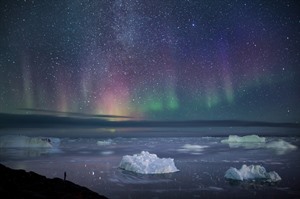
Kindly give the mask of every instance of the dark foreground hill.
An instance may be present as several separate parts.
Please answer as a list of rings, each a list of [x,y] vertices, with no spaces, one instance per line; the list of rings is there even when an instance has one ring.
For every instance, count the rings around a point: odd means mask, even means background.
[[[105,199],[106,197],[100,195],[84,187],[75,184],[69,181],[65,181],[59,178],[49,179],[44,176],[38,174],[33,172],[27,172],[23,170],[17,170],[11,169],[0,164],[0,196],[6,198],[30,198],[35,199],[62,198],[67,199],[71,198],[98,199]]]

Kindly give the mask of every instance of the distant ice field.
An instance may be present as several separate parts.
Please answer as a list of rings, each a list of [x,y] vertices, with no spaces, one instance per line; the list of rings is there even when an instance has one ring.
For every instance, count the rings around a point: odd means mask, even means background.
[[[53,139],[55,143],[52,148],[28,147],[24,148],[12,147],[0,148],[0,157],[1,163],[12,168],[30,170],[51,178],[56,177],[62,178],[65,170],[67,173],[67,179],[113,199],[122,198],[257,198],[300,198],[300,154],[299,150],[300,144],[300,137],[266,137],[265,142],[222,143],[221,141],[229,137],[186,137],[140,138],[107,138],[69,138]],[[146,175],[120,169],[119,165],[123,156],[137,154],[143,151],[147,151],[161,158],[172,158],[179,171],[174,173]],[[276,171],[283,180],[276,183],[265,183],[252,181],[234,182],[224,179],[225,172],[231,167],[240,168],[243,164],[250,165],[261,165],[269,171]]]

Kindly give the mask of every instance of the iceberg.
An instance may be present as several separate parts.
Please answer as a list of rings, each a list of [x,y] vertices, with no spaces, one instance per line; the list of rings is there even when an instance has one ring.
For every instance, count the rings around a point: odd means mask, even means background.
[[[7,135],[5,136],[1,136],[0,139],[0,148],[12,148],[17,147],[15,148],[27,147],[46,148],[52,148],[51,140],[50,138],[36,137],[32,137],[17,135]],[[57,142],[57,140],[54,141]]]
[[[170,158],[158,158],[156,154],[152,154],[147,151],[143,151],[139,154],[135,154],[131,156],[129,155],[124,155],[119,165],[119,168],[129,171],[130,171],[142,174],[159,174],[170,173],[179,171],[176,167],[174,163],[174,159]]]
[[[109,140],[101,140],[97,141],[97,145],[100,146],[102,146],[111,145],[113,141],[112,139],[107,139]]]
[[[203,151],[206,148],[208,148],[208,146],[196,145],[188,144],[183,145],[180,149],[179,149],[176,151],[183,152],[187,152],[185,153],[191,152],[193,154],[198,154],[198,153]]]
[[[233,135],[229,135],[228,139],[221,140],[221,143],[264,143],[266,142],[266,138],[264,137],[260,137],[257,135],[251,135],[241,136]]]
[[[238,169],[232,167],[226,171],[225,175],[224,177],[229,180],[235,180],[239,181],[250,180],[260,180],[268,182],[277,182],[281,180],[281,178],[275,171],[267,172],[265,168],[263,166],[257,165],[252,165],[248,166],[246,165],[242,165],[241,169],[238,170]]]
[[[234,148],[243,147],[247,149],[260,148],[266,147],[265,146],[266,138],[264,137],[260,137],[257,135],[251,135],[241,136],[233,135],[229,135],[228,139],[221,140],[221,143],[225,143],[229,145],[230,148]]]
[[[250,135],[239,137],[241,136],[234,135],[230,135],[227,139],[221,140],[221,143],[224,143],[228,144],[230,148],[235,148],[242,147],[246,149],[255,149],[262,148],[274,150],[277,155],[282,155],[297,149],[298,147],[288,142],[281,139],[274,141],[266,142],[266,138],[264,137],[260,137],[256,135]]]
[[[294,145],[281,139],[277,141],[273,141],[267,144],[266,147],[266,148],[274,150],[278,155],[282,155],[290,151],[298,149],[296,148],[298,147]]]

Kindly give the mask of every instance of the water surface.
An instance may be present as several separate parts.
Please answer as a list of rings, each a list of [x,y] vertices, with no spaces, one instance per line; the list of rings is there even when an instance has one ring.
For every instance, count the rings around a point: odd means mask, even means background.
[[[57,177],[63,178],[63,172],[67,171],[67,180],[87,187],[94,191],[113,199],[122,198],[257,198],[300,198],[300,154],[299,149],[293,150],[284,150],[280,148],[268,148],[263,144],[230,145],[219,142],[225,137],[184,137],[142,138],[137,138],[96,138],[62,138],[59,146],[52,149],[9,148],[0,150],[1,163],[12,168],[33,171],[50,178]],[[118,166],[123,156],[138,153],[144,150],[156,154],[160,157],[169,157],[174,158],[175,164],[180,171],[175,173],[156,175],[149,175],[137,174],[119,169]],[[248,182],[236,183],[228,182],[224,177],[225,171],[231,167],[239,168],[244,164],[258,164],[263,166],[269,171],[275,171],[281,176],[282,181],[272,184],[256,182]],[[298,137],[267,137],[267,143],[281,139],[299,147],[300,141]]]

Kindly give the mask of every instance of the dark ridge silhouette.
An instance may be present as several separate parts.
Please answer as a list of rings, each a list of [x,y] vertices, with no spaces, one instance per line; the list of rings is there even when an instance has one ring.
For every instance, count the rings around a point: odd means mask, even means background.
[[[106,199],[106,197],[98,194],[84,187],[75,184],[69,181],[60,179],[59,178],[49,179],[44,176],[38,174],[33,172],[27,172],[23,170],[17,170],[11,169],[1,164],[0,165],[0,171],[1,175],[0,182],[0,195],[9,198],[25,198],[32,199],[43,198],[47,199],[54,198],[58,198],[71,199],[75,198],[98,199]]]

